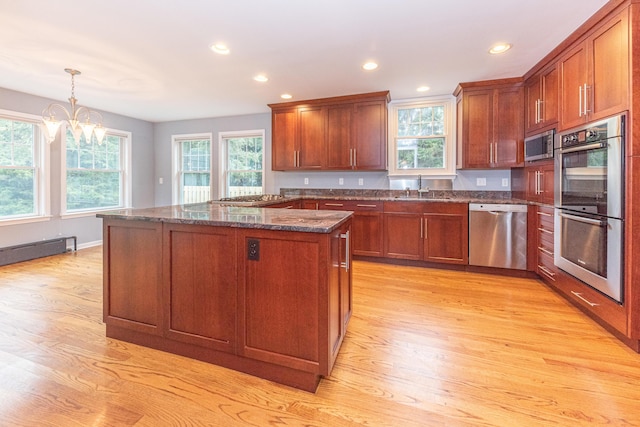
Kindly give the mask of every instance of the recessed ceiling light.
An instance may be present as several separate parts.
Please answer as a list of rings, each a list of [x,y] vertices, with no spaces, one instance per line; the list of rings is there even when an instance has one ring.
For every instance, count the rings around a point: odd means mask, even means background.
[[[499,43],[493,46],[492,46],[488,53],[495,54],[500,54],[505,52],[510,49],[512,45],[508,43]]]
[[[224,44],[220,43],[215,43],[210,46],[210,49],[214,52],[220,54],[226,55],[230,53],[230,49]]]
[[[260,74],[255,76],[254,75],[253,79],[258,82],[266,82],[268,81],[268,77],[267,76],[263,74]]]
[[[292,97],[292,95],[285,93],[286,94],[282,94],[281,97],[283,99],[291,99]]]
[[[374,62],[367,62],[361,67],[365,70],[369,71],[374,70],[378,68],[378,64]]]
[[[421,86],[416,89],[419,92],[425,92],[431,89],[429,88],[431,87],[425,86]]]

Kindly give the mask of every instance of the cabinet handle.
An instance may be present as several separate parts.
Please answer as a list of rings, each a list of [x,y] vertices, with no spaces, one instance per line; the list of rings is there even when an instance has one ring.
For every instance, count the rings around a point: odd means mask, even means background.
[[[342,234],[340,234],[340,238],[345,239],[345,261],[341,263],[341,267],[345,268],[346,271],[349,271],[349,262],[350,236],[350,232],[349,229],[346,233]]]
[[[494,162],[497,163],[498,163],[498,144],[496,141],[494,144],[495,155],[494,156]]]
[[[420,222],[420,238],[423,239],[424,237],[424,219],[421,219]]]
[[[582,109],[583,99],[582,90],[582,86],[579,86],[579,117],[582,117],[583,114]]]
[[[352,167],[353,165],[353,149],[350,148],[349,151],[349,166]]]
[[[544,248],[539,246],[538,249],[540,251],[550,256],[553,256],[554,254],[554,253]]]
[[[538,211],[537,210],[537,214],[541,216],[551,217],[553,215],[544,212]]]
[[[555,273],[552,272],[545,267],[541,265],[538,265],[538,268],[552,279],[555,277]]]
[[[489,143],[489,149],[490,159],[489,164],[493,164],[493,143]]]
[[[358,204],[355,206],[360,207],[375,208],[378,206],[374,204]]]
[[[424,238],[425,240],[428,239],[428,226],[427,219],[425,218],[423,218],[424,226]]]
[[[353,162],[352,167],[357,167],[357,150],[355,147],[353,150]]]
[[[344,205],[345,204],[337,203],[325,203],[325,206],[339,207],[343,207]]]
[[[597,306],[600,304],[589,302],[586,298],[581,295],[583,294],[573,291],[571,291],[571,295],[572,294],[586,303],[590,306],[593,307]]]
[[[584,99],[584,115],[586,116],[590,110],[589,111],[588,104],[588,98],[587,91],[590,87],[585,82],[583,91],[584,93],[583,97]]]
[[[545,229],[543,228],[538,228],[539,231],[542,232],[549,234],[553,234],[553,232]]]
[[[536,124],[540,123],[540,99],[537,99],[535,105],[535,118],[534,123]]]

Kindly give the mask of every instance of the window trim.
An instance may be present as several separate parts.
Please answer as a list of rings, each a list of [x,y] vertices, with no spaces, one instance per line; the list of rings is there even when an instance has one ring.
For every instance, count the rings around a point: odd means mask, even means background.
[[[29,215],[24,215],[0,218],[0,226],[15,225],[29,223],[49,221],[52,217],[51,212],[51,199],[50,195],[51,191],[49,175],[50,177],[50,145],[46,142],[41,125],[42,117],[36,115],[8,110],[0,109],[0,117],[11,120],[17,121],[21,121],[35,124],[36,134],[34,145],[34,168],[35,172],[34,183],[36,196],[35,197],[35,214]]]
[[[253,129],[255,130],[231,131],[219,132],[218,135],[219,151],[220,155],[219,162],[220,168],[218,176],[219,180],[218,193],[220,197],[227,197],[227,145],[224,141],[225,139],[249,137],[262,137],[262,156],[262,193],[265,194],[266,188],[265,157],[266,148],[265,133],[266,135],[265,129]]]
[[[66,202],[67,196],[67,182],[66,177],[67,173],[66,154],[66,135],[68,124],[62,124],[60,131],[61,168],[60,185],[61,190],[60,211],[60,218],[65,219],[93,216],[97,213],[102,212],[128,208],[132,207],[132,158],[131,154],[132,148],[132,132],[124,131],[108,128],[106,130],[106,135],[113,135],[124,139],[123,147],[121,147],[122,187],[122,194],[120,194],[120,202],[121,206],[105,208],[96,208],[81,210],[68,211]]]
[[[210,194],[212,194],[213,188],[213,135],[210,131],[209,133],[177,134],[171,136],[172,164],[171,195],[172,205],[178,205],[182,203],[181,198],[182,195],[180,191],[180,175],[182,158],[181,157],[181,143],[189,140],[204,139],[208,139],[210,144],[210,168],[209,172],[210,176]]]
[[[430,179],[455,179],[456,175],[456,154],[455,97],[451,96],[435,96],[391,101],[389,105],[388,134],[388,154],[389,162],[388,177],[392,179],[395,178],[405,178],[414,177],[421,175]],[[436,169],[398,169],[396,163],[397,142],[396,141],[398,130],[398,109],[425,107],[435,105],[443,105],[445,110],[445,121],[444,125],[445,129],[445,167]]]

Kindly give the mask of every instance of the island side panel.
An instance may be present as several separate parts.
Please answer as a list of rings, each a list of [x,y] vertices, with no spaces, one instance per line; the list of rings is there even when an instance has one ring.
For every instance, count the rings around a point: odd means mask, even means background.
[[[236,261],[236,232],[234,228],[173,224],[166,223],[164,227],[164,299],[166,336],[171,339],[231,353],[235,352],[235,334],[237,274]]]
[[[239,304],[238,333],[239,353],[247,357],[321,375],[326,371],[328,360],[325,344],[327,340],[327,290],[329,258],[328,234],[257,230],[244,230],[239,233],[238,257],[239,261],[239,279],[238,298]]]
[[[162,224],[157,222],[103,219],[103,279],[104,283],[103,316],[106,324],[154,335],[162,335],[162,292],[161,288],[162,266]]]

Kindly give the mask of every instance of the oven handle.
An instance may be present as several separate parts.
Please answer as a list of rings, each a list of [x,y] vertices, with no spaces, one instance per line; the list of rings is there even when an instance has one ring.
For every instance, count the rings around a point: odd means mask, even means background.
[[[607,225],[607,221],[605,220],[591,219],[579,216],[573,215],[572,215],[562,212],[559,213],[560,217],[561,217],[585,223],[592,225],[596,225],[602,227],[606,226]]]
[[[559,149],[560,154],[565,154],[574,152],[592,150],[590,149],[607,148],[609,143],[605,142],[595,142],[597,143],[593,143],[576,147],[569,148],[565,149]]]

